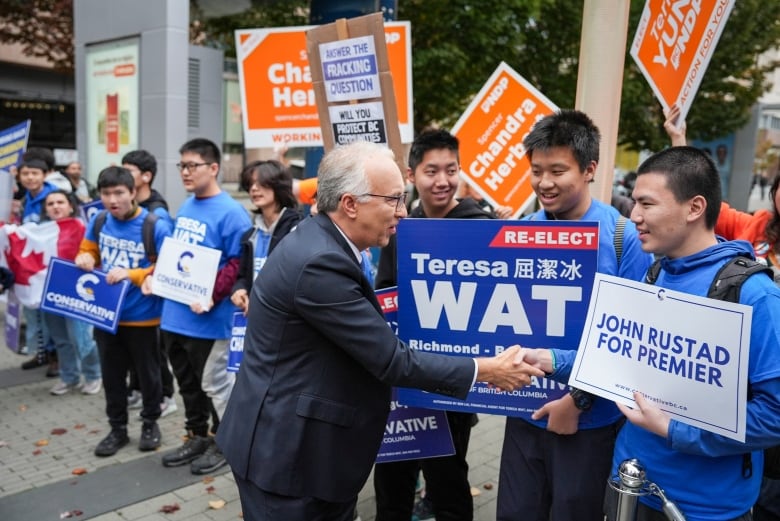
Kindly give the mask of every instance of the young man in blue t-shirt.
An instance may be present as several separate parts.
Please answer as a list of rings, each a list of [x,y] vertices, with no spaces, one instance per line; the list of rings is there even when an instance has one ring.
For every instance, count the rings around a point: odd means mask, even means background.
[[[498,521],[515,521],[519,519],[567,521],[603,521],[602,503],[616,436],[622,417],[614,403],[574,391],[548,402],[535,412],[531,421],[511,417],[507,419],[500,468],[497,513]],[[617,238],[622,244],[622,257],[618,259],[615,247],[617,225],[621,217],[616,209],[591,197],[589,187],[594,178],[599,158],[599,131],[587,115],[579,111],[566,110],[548,116],[537,123],[523,141],[531,166],[531,183],[542,209],[527,218],[534,220],[599,221],[598,272],[636,280],[643,275],[652,262],[652,255],[642,252],[634,224],[624,220],[623,236]],[[570,352],[575,352],[578,345],[571,345]]]
[[[240,238],[252,225],[247,211],[228,194],[221,190],[217,178],[220,168],[220,150],[214,143],[205,139],[199,138],[188,141],[180,149],[181,159],[178,166],[184,187],[191,195],[181,206],[174,221],[173,238],[188,243],[219,250],[221,255],[210,306],[202,306],[198,301],[188,305],[164,298],[161,325],[162,337],[184,402],[188,439],[181,447],[163,457],[163,465],[168,467],[191,464],[191,472],[195,474],[207,474],[226,464],[225,459],[209,433],[209,418],[214,433],[223,414],[234,383],[235,374],[227,372],[228,345],[231,334],[232,316],[239,309],[230,302],[230,292],[238,274],[241,249]],[[145,290],[150,291],[150,283]]]

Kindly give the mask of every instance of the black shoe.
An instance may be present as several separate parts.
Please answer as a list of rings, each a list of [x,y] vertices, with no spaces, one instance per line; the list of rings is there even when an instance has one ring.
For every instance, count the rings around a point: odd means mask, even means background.
[[[114,455],[118,450],[128,444],[129,440],[126,429],[112,429],[110,433],[98,444],[94,452],[95,455],[101,457],[106,457]]]
[[[34,369],[45,365],[49,363],[47,351],[39,350],[34,357],[27,361],[21,364],[21,368],[24,370]]]
[[[193,435],[191,434],[186,442],[180,447],[174,451],[166,455],[162,459],[163,466],[170,467],[183,465],[191,462],[206,452],[210,444],[209,437]]]
[[[59,368],[58,359],[50,357],[46,373],[46,377],[52,378],[57,377],[60,375]]]
[[[221,451],[213,439],[205,452],[191,463],[191,473],[196,475],[207,474],[215,471],[223,466],[227,463]]]
[[[142,429],[138,447],[140,451],[150,451],[159,448],[161,444],[161,435],[158,424],[155,422],[143,422]]]

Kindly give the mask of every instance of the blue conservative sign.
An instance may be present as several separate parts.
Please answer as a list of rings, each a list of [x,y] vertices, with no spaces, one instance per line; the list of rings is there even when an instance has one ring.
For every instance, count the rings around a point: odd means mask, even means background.
[[[84,271],[71,262],[52,257],[49,266],[41,303],[41,310],[84,321],[109,332],[115,333],[119,322],[120,313],[129,284],[127,279],[115,284],[106,283],[106,274],[100,270]]]
[[[455,451],[445,411],[406,406],[400,404],[397,398],[397,390],[393,389],[390,411],[386,424],[383,440],[376,458],[376,463],[385,463],[395,461],[436,457],[452,455]],[[389,326],[397,335],[398,325],[397,318],[398,312],[397,287],[392,287],[376,291],[376,296]]]
[[[513,345],[567,349],[577,349],[582,334],[597,265],[598,245],[598,222],[557,222],[441,219],[407,219],[398,226],[398,266],[399,336],[412,348],[427,352],[469,357],[494,356]],[[478,382],[464,401],[411,389],[399,389],[399,399],[403,404],[468,412],[480,412],[529,418],[540,405],[566,394],[568,386],[536,377],[531,386],[511,392],[502,392]]]

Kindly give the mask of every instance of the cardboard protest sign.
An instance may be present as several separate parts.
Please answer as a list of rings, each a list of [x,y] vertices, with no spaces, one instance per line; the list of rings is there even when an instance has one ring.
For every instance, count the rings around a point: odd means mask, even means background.
[[[334,23],[316,27],[306,32],[307,51],[311,68],[311,76],[318,108],[324,148],[327,152],[336,145],[357,141],[367,141],[384,144],[393,150],[400,165],[405,163],[399,128],[393,123],[398,120],[393,82],[389,64],[382,13],[368,15],[347,20],[341,19]],[[354,107],[359,102],[364,102],[361,108]]]
[[[454,447],[446,413],[440,410],[424,409],[402,405],[397,399],[397,390],[393,389],[390,408],[382,443],[377,455],[376,463],[445,456],[454,454]],[[376,296],[389,326],[397,335],[398,331],[397,315],[398,311],[397,287],[377,290]]]
[[[290,147],[323,146],[319,114],[315,97],[310,63],[306,47],[306,31],[316,26],[293,27],[261,29],[240,29],[235,32],[241,95],[242,115],[245,145],[249,148],[278,146],[286,144]],[[413,107],[411,69],[411,30],[409,22],[386,22],[383,27],[384,37],[395,96],[397,120],[402,142],[411,142],[413,138]]]
[[[450,219],[405,219],[398,225],[398,267],[399,335],[411,348],[429,352],[468,357],[493,356],[515,344],[531,347],[553,347],[572,350],[578,345],[584,324],[592,285],[597,266],[599,226],[597,222],[468,220]],[[530,386],[510,392],[499,391],[482,383],[475,384],[466,401],[410,389],[399,389],[399,398],[402,404],[467,412],[482,412],[530,419],[533,412],[547,402],[561,397],[569,391],[567,385],[535,377]],[[546,422],[533,422],[542,427]]]
[[[510,206],[515,216],[519,215],[535,198],[530,182],[530,164],[522,144],[523,139],[537,121],[558,110],[554,104],[506,64],[502,62],[491,76],[453,127],[452,132],[460,141],[461,177],[494,206]]]
[[[676,103],[681,109],[680,121],[684,120],[689,110],[727,20],[736,0],[716,0],[708,2],[670,2],[666,0],[647,0],[630,51],[631,55],[647,80],[656,96],[665,109]]]
[[[749,306],[695,296],[603,274],[596,274],[585,328],[569,382],[573,386],[603,397],[634,407],[633,391],[639,391],[649,400],[679,421],[744,442],[746,420],[747,378],[752,310]]]

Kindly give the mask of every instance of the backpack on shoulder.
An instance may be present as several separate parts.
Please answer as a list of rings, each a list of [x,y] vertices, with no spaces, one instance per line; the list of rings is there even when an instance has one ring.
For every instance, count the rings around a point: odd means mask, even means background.
[[[146,256],[152,263],[156,262],[158,252],[155,243],[155,225],[160,216],[149,211],[145,217],[142,227],[142,240]],[[102,210],[96,215],[93,227],[93,234],[98,240],[100,232],[105,224],[108,212],[107,210]]]

